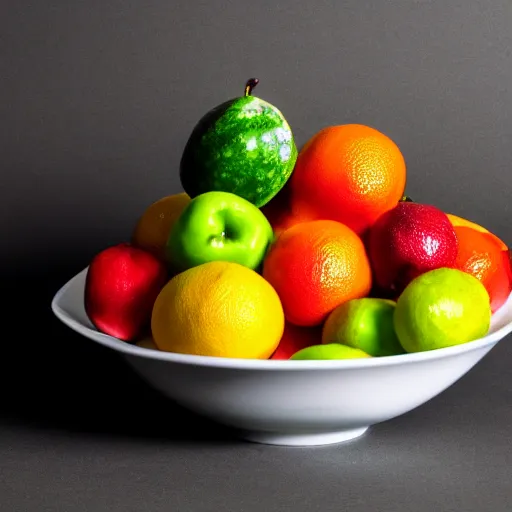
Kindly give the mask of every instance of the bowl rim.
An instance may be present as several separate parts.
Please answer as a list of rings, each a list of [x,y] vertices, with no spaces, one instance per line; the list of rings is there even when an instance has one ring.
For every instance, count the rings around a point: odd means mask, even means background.
[[[51,303],[52,312],[64,324],[79,334],[104,346],[128,356],[132,356],[187,365],[237,370],[286,371],[355,369],[392,366],[423,362],[447,358],[482,349],[495,344],[512,332],[512,320],[495,331],[479,339],[453,346],[422,352],[368,358],[339,360],[298,360],[246,359],[193,355],[168,352],[142,347],[123,341],[84,325],[74,318],[61,304],[62,299],[67,291],[88,271],[87,266],[61,287],[54,296]],[[505,303],[494,315],[507,309],[512,309],[512,292]]]

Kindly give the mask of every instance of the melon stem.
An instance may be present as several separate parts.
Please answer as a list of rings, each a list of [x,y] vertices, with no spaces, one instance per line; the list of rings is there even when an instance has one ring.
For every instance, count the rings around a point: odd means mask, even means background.
[[[251,78],[246,82],[245,89],[245,96],[247,96],[251,95],[252,91],[256,86],[259,82],[260,81],[256,78]]]

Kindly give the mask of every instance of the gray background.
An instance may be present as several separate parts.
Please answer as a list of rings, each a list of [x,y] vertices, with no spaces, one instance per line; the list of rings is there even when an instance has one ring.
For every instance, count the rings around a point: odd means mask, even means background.
[[[4,296],[1,369],[0,508],[6,511],[275,511],[287,509],[298,511],[508,511],[512,509],[511,442],[511,338],[504,341],[455,386],[414,412],[376,427],[357,443],[315,449],[289,449],[243,444],[161,400],[136,379],[113,354],[78,337],[54,320],[48,307],[54,292],[98,251],[129,236],[136,219],[153,200],[180,191],[177,169],[181,152],[194,123],[211,107],[242,92],[246,78],[257,76],[262,81],[254,93],[277,105],[289,120],[299,145],[325,125],[355,122],[373,125],[393,138],[403,150],[408,166],[408,193],[417,201],[427,202],[482,223],[511,243],[510,204],[512,148],[512,5],[509,0],[469,0],[221,1],[4,0],[0,5],[0,182],[1,288]]]

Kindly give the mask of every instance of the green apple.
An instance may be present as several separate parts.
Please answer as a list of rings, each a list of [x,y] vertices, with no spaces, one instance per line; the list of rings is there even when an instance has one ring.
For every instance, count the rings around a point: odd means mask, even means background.
[[[388,356],[406,353],[399,341],[394,328],[394,315],[396,308],[396,303],[391,300],[379,298],[366,297],[347,301],[336,308],[330,313],[324,324],[322,332],[322,344],[339,343],[363,350],[373,356]]]
[[[232,193],[216,191],[201,194],[192,199],[173,226],[169,235],[166,247],[167,260],[173,269],[179,272],[212,261],[226,261],[240,264],[255,270],[260,266],[273,239],[273,230],[265,215],[253,204],[247,200]]]

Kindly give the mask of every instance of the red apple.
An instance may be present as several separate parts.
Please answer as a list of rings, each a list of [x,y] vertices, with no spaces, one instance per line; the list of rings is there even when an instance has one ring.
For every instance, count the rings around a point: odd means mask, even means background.
[[[434,206],[410,202],[400,202],[396,207],[381,216],[370,229],[367,235],[368,252],[373,270],[375,285],[384,292],[397,297],[409,283],[416,277],[428,271],[443,267],[453,267],[457,258],[458,242],[454,228],[446,214]]]
[[[166,265],[149,252],[126,243],[122,243],[106,249],[95,256],[91,262],[87,273],[84,296],[85,309],[90,320],[99,331],[125,341],[132,341],[138,337],[149,324],[153,306],[157,296],[168,280]]]
[[[322,327],[299,327],[286,322],[282,338],[276,350],[270,359],[279,360],[286,360],[301,349],[314,345],[321,344]]]

